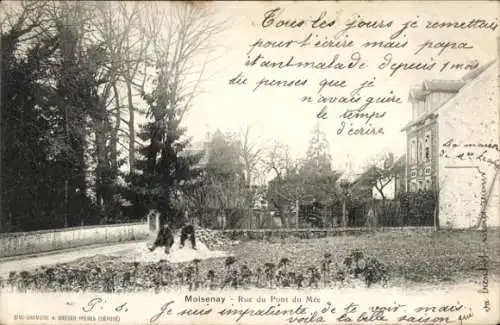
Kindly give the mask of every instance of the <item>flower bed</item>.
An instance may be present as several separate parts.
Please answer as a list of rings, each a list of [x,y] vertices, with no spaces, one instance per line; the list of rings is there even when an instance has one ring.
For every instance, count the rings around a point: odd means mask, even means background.
[[[489,281],[498,281],[500,274],[500,238],[498,230],[488,230],[488,241],[484,243],[480,232],[470,231],[417,232],[413,231],[395,232],[372,232],[357,236],[335,236],[326,238],[310,239],[287,238],[283,239],[243,241],[227,250],[235,259],[213,258],[189,263],[171,264],[166,261],[146,262],[126,262],[137,248],[131,248],[117,256],[96,256],[27,272],[18,272],[4,278],[3,287],[7,289],[22,290],[122,292],[137,291],[159,291],[174,288],[195,288],[208,287],[216,290],[246,287],[292,287],[317,288],[329,287],[381,285],[387,282],[388,286],[405,287],[420,286],[424,283],[430,285],[475,282],[480,287],[484,272],[484,255],[488,256]],[[363,253],[363,259],[359,259],[359,252]]]
[[[240,262],[231,256],[224,259],[223,268],[209,269],[198,260],[182,264],[171,264],[164,260],[154,263],[125,262],[113,257],[98,255],[89,260],[82,259],[70,264],[59,264],[52,267],[44,267],[31,272],[11,272],[8,278],[2,281],[2,288],[20,291],[79,292],[117,292],[160,291],[177,288],[192,290],[201,289],[221,290],[227,288],[239,289],[244,288],[327,288],[337,285],[351,285],[355,281],[368,287],[376,283],[387,284],[389,276],[384,266],[375,257],[365,257],[361,251],[354,251],[346,257],[341,265],[334,265],[331,254],[326,253],[320,265],[301,269],[294,268],[288,258],[282,258],[276,263],[267,262],[254,267]]]

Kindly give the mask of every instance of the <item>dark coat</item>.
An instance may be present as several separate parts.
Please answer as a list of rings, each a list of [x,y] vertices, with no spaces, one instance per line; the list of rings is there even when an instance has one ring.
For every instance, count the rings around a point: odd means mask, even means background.
[[[170,247],[173,245],[174,241],[174,237],[172,232],[170,228],[168,227],[164,227],[160,229],[160,230],[155,241],[155,246],[161,246]]]

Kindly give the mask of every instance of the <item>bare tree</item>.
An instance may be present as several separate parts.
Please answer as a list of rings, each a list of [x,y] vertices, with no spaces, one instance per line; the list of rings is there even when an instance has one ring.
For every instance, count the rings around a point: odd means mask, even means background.
[[[124,20],[125,26],[134,26],[127,30],[128,35],[125,39],[124,58],[124,65],[122,70],[122,74],[126,87],[126,94],[129,117],[128,122],[129,152],[129,168],[131,173],[134,173],[136,140],[135,129],[135,113],[137,109],[134,105],[134,87],[139,93],[144,93],[144,89],[148,76],[148,69],[151,65],[154,58],[150,58],[149,54],[149,50],[157,34],[160,30],[162,24],[156,24],[157,20],[157,16],[154,11],[157,7],[149,5],[145,8],[138,9],[139,4],[136,3],[129,11],[126,5],[121,4],[121,14]],[[142,67],[142,71],[138,70]]]
[[[112,114],[114,121],[114,126],[109,125],[110,140],[109,147],[111,164],[117,167],[118,151],[118,138],[122,120],[121,111],[121,100],[119,88],[120,77],[123,73],[123,66],[125,63],[125,45],[124,47],[125,40],[129,38],[129,32],[133,23],[133,15],[128,15],[124,17],[121,8],[124,4],[120,3],[98,2],[95,7],[97,14],[95,25],[96,31],[96,35],[101,41],[105,47],[109,57],[108,72],[108,82],[103,90],[104,108]]]
[[[245,173],[245,177],[246,183],[248,188],[250,188],[254,180],[254,176],[259,173],[264,152],[264,150],[260,143],[259,143],[254,139],[252,139],[251,130],[251,126],[246,126],[239,131],[237,142],[238,142],[240,159],[241,159]]]
[[[302,187],[300,183],[300,179],[298,174],[299,164],[291,157],[288,146],[280,143],[276,142],[268,153],[264,161],[267,168],[274,176],[269,185],[268,192],[268,200],[279,212],[283,227],[288,227],[288,222],[287,217],[288,207],[296,202],[300,198]]]
[[[44,7],[48,5],[48,1],[5,1],[0,4],[0,31],[3,35],[1,44],[3,55],[12,55],[14,51],[19,49],[19,47],[13,46],[22,43],[27,43],[40,35],[43,31],[42,27],[45,27],[48,21],[45,12]]]
[[[256,180],[262,173],[262,158],[264,151],[260,143],[256,141],[257,139],[252,138],[251,127],[247,125],[238,132],[236,143],[237,141],[239,152],[239,157],[243,166],[245,177],[245,185],[248,190],[247,200],[249,215],[249,223],[250,229],[253,225],[253,205],[254,199],[258,194],[253,186]]]
[[[214,19],[214,13],[202,4],[190,2],[173,2],[160,9],[160,16],[157,23],[160,27],[159,32],[153,40],[153,50],[155,54],[155,64],[158,74],[168,76],[168,87],[171,104],[177,108],[181,120],[186,111],[191,107],[192,101],[201,91],[200,85],[213,48],[213,38],[224,30],[225,23]]]
[[[143,93],[147,81],[150,76],[148,72],[153,64],[153,59],[149,51],[156,35],[159,31],[160,26],[155,25],[158,15],[153,4],[117,2],[96,3],[99,14],[99,22],[97,26],[98,35],[102,40],[106,47],[111,60],[109,68],[113,75],[108,85],[113,92],[114,127],[112,129],[111,146],[111,158],[116,164],[117,154],[117,146],[119,142],[119,133],[127,135],[128,141],[128,156],[130,172],[133,172],[135,157],[135,146],[137,145],[135,133],[136,113],[137,109],[134,98]],[[125,119],[121,116],[123,108],[128,111],[129,118]],[[122,101],[121,89],[125,91],[125,100]],[[122,122],[126,123],[127,128],[122,128]]]
[[[192,186],[191,191],[187,191],[185,196],[189,207],[196,215],[201,215],[206,216],[211,214],[208,212],[215,211],[221,218],[222,228],[227,227],[228,211],[244,211],[247,207],[247,203],[246,199],[247,195],[247,189],[246,189],[236,182],[232,180],[222,180],[212,175],[207,175],[198,186]]]
[[[380,196],[383,201],[387,200],[386,199],[386,192],[385,190],[390,183],[395,181],[396,174],[401,171],[402,165],[397,164],[394,160],[394,155],[391,153],[387,154],[382,154],[378,155],[369,161],[366,168],[367,172],[365,174],[368,179],[364,181],[366,181],[370,184],[376,189]]]

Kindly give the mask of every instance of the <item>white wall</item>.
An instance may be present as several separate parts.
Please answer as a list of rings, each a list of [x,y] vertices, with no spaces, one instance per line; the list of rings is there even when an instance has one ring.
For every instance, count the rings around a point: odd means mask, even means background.
[[[383,187],[382,191],[386,199],[394,200],[395,196],[395,179],[393,178]],[[382,197],[379,192],[374,186],[372,190],[372,195],[374,199],[378,199],[378,200],[382,199]],[[382,182],[385,184],[386,181]]]
[[[104,225],[100,226],[77,227],[73,228],[25,232],[0,234],[0,257],[4,257],[45,252],[56,250],[83,246],[102,243],[112,243],[135,240],[144,239],[150,235],[149,228],[147,223],[134,223],[132,224]]]
[[[500,177],[497,177],[494,184],[495,167],[491,164],[477,159],[486,150],[485,156],[492,160],[499,160],[499,151],[493,148],[463,147],[464,144],[499,144],[499,116],[498,63],[495,64],[459,92],[456,97],[442,107],[439,111],[438,124],[439,147],[437,151],[445,150],[447,156],[439,158],[440,212],[440,226],[444,228],[467,228],[476,226],[480,217],[482,202],[485,196],[482,192],[482,183],[484,174],[486,192],[493,185],[494,189],[486,208],[488,226],[499,226],[499,203]],[[447,149],[442,145],[451,139],[458,146]],[[456,156],[465,152],[464,159]],[[467,156],[468,151],[471,155]]]

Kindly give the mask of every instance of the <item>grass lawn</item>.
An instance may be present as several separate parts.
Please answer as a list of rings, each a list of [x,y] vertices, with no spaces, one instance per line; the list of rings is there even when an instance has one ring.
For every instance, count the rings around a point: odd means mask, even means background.
[[[405,232],[368,233],[357,236],[343,236],[315,239],[294,240],[288,239],[273,243],[262,241],[254,241],[244,242],[235,247],[234,251],[237,261],[241,264],[245,263],[255,268],[267,262],[271,262],[277,264],[282,257],[290,258],[290,269],[295,272],[301,272],[305,274],[308,267],[313,266],[319,267],[324,254],[328,252],[332,254],[333,262],[341,264],[345,256],[349,254],[353,249],[359,249],[366,255],[374,257],[386,266],[391,278],[389,285],[404,286],[425,282],[431,284],[445,281],[458,282],[469,282],[480,283],[482,279],[484,260],[479,256],[484,255],[489,256],[488,272],[493,279],[498,279],[500,274],[500,230],[488,230],[487,245],[483,244],[481,233],[470,231]],[[201,262],[204,267],[210,269],[218,269],[223,267],[223,260],[209,260]]]
[[[330,253],[332,262],[331,267],[332,274],[340,270],[344,258],[354,250],[359,250],[367,257],[372,257],[384,265],[389,278],[387,285],[405,288],[427,286],[445,287],[454,284],[477,284],[480,289],[484,274],[485,260],[482,256],[488,256],[487,267],[490,282],[498,282],[500,278],[500,230],[488,230],[486,244],[483,240],[483,233],[471,231],[442,231],[438,232],[410,231],[369,233],[313,239],[300,239],[294,238],[278,239],[273,242],[267,241],[245,241],[231,247],[236,261],[232,268],[240,270],[244,264],[255,274],[257,268],[265,269],[264,263],[278,264],[282,258],[288,258],[289,262],[287,272],[293,272],[297,275],[301,274],[307,279],[309,275],[308,268],[315,267],[320,270],[325,253]],[[206,281],[209,270],[214,270],[216,279],[227,279],[229,273],[225,273],[225,258],[201,260],[196,267],[191,263],[176,264],[127,262],[123,256],[96,255],[90,258],[84,258],[68,263],[46,267],[30,272],[12,273],[3,285],[20,288],[24,290],[122,292],[124,291],[162,290],[172,287],[187,285],[182,281],[175,278],[183,279],[185,272],[193,274],[193,267],[198,268],[197,280]]]

